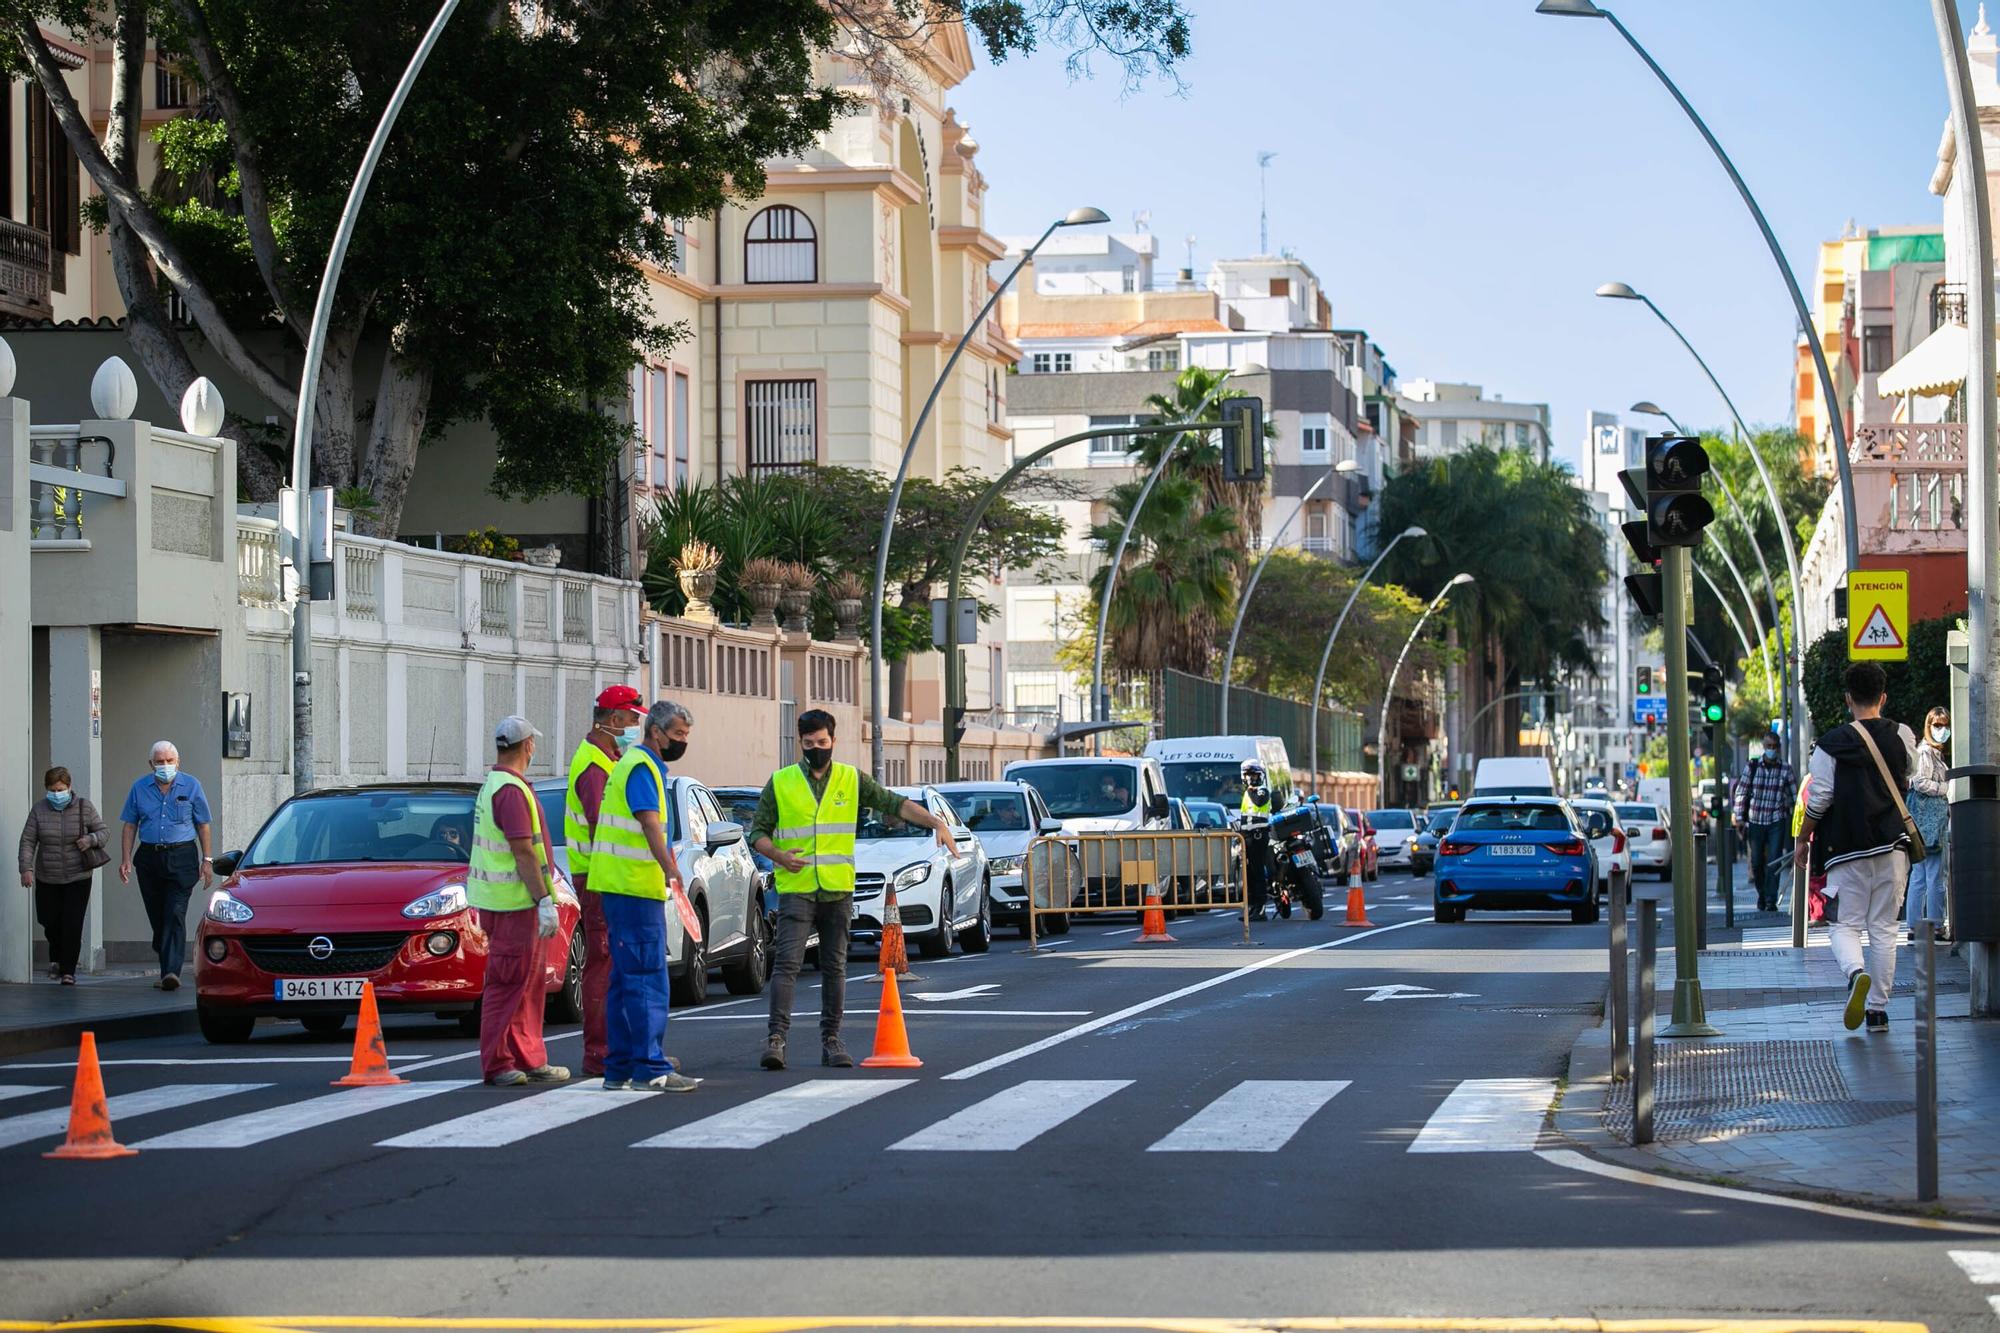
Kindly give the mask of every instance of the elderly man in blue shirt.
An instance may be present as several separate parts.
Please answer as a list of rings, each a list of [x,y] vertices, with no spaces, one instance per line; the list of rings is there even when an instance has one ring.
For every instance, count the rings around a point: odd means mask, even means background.
[[[152,772],[134,783],[126,798],[120,816],[123,825],[119,874],[121,882],[129,883],[135,871],[153,934],[152,946],[159,958],[161,973],[158,989],[177,990],[185,957],[186,913],[196,883],[205,889],[212,880],[210,809],[198,780],[180,770],[178,750],[169,740],[154,743],[150,753]]]

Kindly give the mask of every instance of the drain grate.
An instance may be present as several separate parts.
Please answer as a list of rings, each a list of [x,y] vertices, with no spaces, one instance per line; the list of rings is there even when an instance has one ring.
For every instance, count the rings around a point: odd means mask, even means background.
[[[1581,1003],[1573,1004],[1553,1003],[1549,1004],[1491,1004],[1462,1007],[1466,1009],[1481,1012],[1538,1016],[1579,1015],[1601,1018],[1605,1012],[1602,1003]]]
[[[1675,1042],[1658,1046],[1655,1087],[1654,1130],[1657,1141],[1682,1141],[1731,1137],[1748,1133],[1834,1128],[1864,1124],[1914,1109],[1908,1101],[1857,1101],[1851,1097],[1839,1071],[1831,1040],[1783,1042]],[[1605,1127],[1629,1143],[1632,1133],[1632,1086],[1629,1080],[1613,1084],[1605,1109]]]

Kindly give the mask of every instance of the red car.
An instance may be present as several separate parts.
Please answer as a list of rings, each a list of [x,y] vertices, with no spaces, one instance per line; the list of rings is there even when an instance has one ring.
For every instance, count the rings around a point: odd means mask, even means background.
[[[1375,828],[1364,812],[1356,808],[1345,808],[1350,822],[1358,832],[1358,855],[1356,865],[1356,874],[1360,880],[1370,882],[1378,880],[1380,872],[1380,851]]]
[[[464,1031],[476,1032],[487,942],[466,900],[465,884],[477,786],[463,783],[414,783],[313,791],[288,800],[270,816],[246,850],[217,856],[214,870],[225,879],[212,893],[196,935],[196,1000],[201,1032],[212,1043],[247,1041],[258,1017],[297,1019],[312,1033],[336,1034],[357,1009],[363,980],[371,981],[381,1011],[457,1016]],[[584,941],[579,910],[564,903],[544,962],[550,1015],[556,1022],[580,1019]]]

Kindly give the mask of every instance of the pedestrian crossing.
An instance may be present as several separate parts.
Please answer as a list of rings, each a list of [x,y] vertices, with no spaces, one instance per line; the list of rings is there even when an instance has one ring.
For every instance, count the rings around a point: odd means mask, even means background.
[[[1126,1079],[1023,1079],[988,1091],[962,1083],[850,1076],[818,1077],[763,1091],[718,1110],[711,1095],[668,1097],[649,1091],[604,1092],[596,1079],[545,1091],[497,1093],[470,1079],[424,1079],[396,1085],[307,1091],[264,1082],[170,1083],[108,1097],[107,1109],[120,1141],[140,1150],[247,1150],[298,1136],[324,1135],[355,1121],[361,1141],[383,1149],[449,1150],[492,1149],[579,1132],[596,1132],[592,1141],[646,1149],[748,1151],[807,1141],[844,1117],[849,1126],[880,1127],[874,1148],[893,1153],[1011,1153],[1046,1140],[1090,1149],[1188,1154],[1272,1153],[1301,1148],[1329,1131],[1353,1142],[1352,1126],[1333,1127],[1322,1118],[1356,1080],[1249,1079],[1188,1099],[1184,1082]],[[1551,1078],[1465,1080],[1427,1091],[1429,1116],[1413,1134],[1407,1122],[1367,1136],[1370,1142],[1400,1143],[1412,1154],[1526,1152],[1536,1148],[1557,1084]],[[37,1096],[49,1104],[0,1116],[0,1148],[47,1144],[64,1134],[70,1116],[66,1091],[55,1086],[0,1086],[0,1102],[19,1104]],[[951,1103],[926,1123],[910,1112],[933,1105],[909,1092],[920,1084]],[[156,1121],[197,1106],[203,1118],[149,1134]],[[884,1108],[864,1118],[853,1113],[873,1102]],[[246,1104],[296,1092],[272,1105]],[[841,1151],[855,1151],[851,1135]]]

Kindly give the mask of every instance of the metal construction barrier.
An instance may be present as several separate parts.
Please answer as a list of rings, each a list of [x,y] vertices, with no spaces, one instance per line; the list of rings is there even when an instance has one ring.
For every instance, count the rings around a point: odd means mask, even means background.
[[[1249,942],[1249,904],[1244,839],[1234,830],[1196,830],[1047,835],[1033,841],[1025,855],[1023,870],[1031,950],[1037,947],[1043,917],[1112,913],[1138,914],[1154,904],[1171,914],[1225,908],[1242,913],[1244,942]]]

